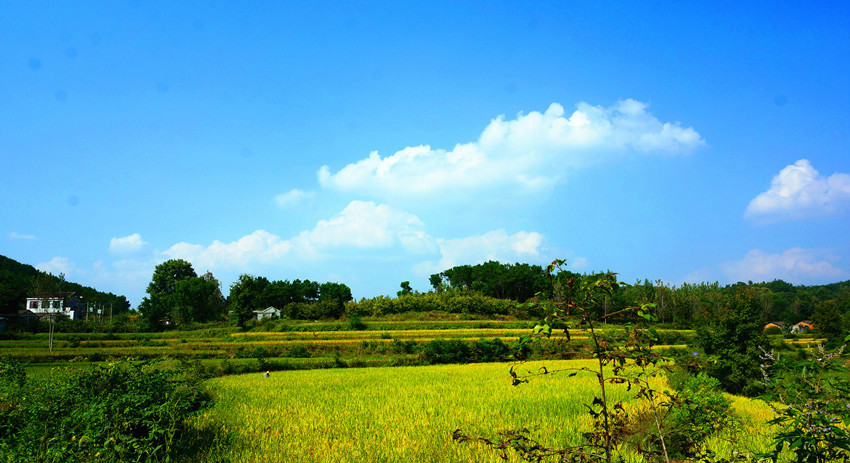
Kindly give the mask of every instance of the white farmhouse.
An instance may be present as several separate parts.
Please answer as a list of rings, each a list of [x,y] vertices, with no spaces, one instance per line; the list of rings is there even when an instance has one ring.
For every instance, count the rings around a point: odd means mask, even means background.
[[[41,316],[45,316],[49,314],[58,314],[69,318],[73,320],[81,318],[84,312],[84,310],[81,298],[75,295],[72,291],[71,293],[64,293],[63,296],[37,297],[28,297],[26,300],[26,307],[29,312]]]

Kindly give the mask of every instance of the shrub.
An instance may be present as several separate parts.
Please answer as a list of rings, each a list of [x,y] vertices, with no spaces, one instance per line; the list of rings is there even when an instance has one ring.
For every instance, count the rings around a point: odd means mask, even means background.
[[[476,362],[488,362],[501,361],[507,359],[511,353],[510,347],[498,338],[495,338],[491,340],[481,339],[475,342],[472,348],[472,356]]]
[[[768,423],[780,428],[774,439],[772,452],[761,456],[775,461],[787,446],[794,453],[798,462],[850,461],[850,433],[846,427],[850,422],[850,370],[845,365],[844,346],[830,353],[819,345],[817,351],[811,350],[806,358],[799,360],[782,358],[774,352],[764,353],[761,366],[769,391],[762,399],[775,406],[776,416]]]
[[[703,373],[699,373],[695,376],[691,376],[685,383],[680,397],[684,399],[680,406],[673,409],[669,415],[670,427],[667,436],[667,443],[676,452],[683,456],[693,456],[698,445],[714,432],[726,426],[730,420],[729,416],[730,402],[724,396],[720,388],[720,381]]]
[[[0,393],[0,403],[7,404],[0,422],[0,456],[9,461],[56,461],[71,462],[94,461],[153,461],[170,460],[187,449],[180,446],[180,440],[184,433],[186,418],[205,407],[211,399],[196,382],[174,378],[181,372],[156,368],[149,362],[118,362],[89,371],[69,370],[55,373],[44,380],[30,381],[25,387]]]
[[[360,331],[365,330],[366,326],[359,315],[355,313],[348,314],[348,322],[350,330]]]
[[[446,340],[439,339],[430,341],[426,344],[423,350],[423,355],[424,359],[427,363],[434,364],[463,363],[467,362],[470,356],[470,348],[466,343],[460,340]]]
[[[20,361],[14,357],[6,356],[0,356],[0,388],[9,387],[23,387],[26,381],[26,374]]]
[[[310,358],[311,356],[310,352],[306,348],[305,346],[294,346],[287,351],[284,355],[284,357],[293,358]]]

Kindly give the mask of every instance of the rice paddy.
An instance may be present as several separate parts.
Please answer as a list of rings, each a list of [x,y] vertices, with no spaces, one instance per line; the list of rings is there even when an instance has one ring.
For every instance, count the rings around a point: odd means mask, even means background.
[[[218,405],[195,421],[197,428],[222,429],[233,434],[233,442],[205,456],[213,461],[250,462],[471,462],[504,462],[497,453],[478,443],[455,444],[450,436],[457,427],[472,436],[492,436],[495,431],[526,428],[531,436],[550,446],[562,446],[579,443],[582,433],[590,430],[591,420],[583,404],[591,403],[598,389],[595,378],[586,372],[570,378],[567,374],[546,375],[516,387],[512,387],[507,364],[463,365],[275,372],[267,378],[260,374],[225,377],[209,381]],[[593,362],[586,360],[545,362],[548,369],[590,366]],[[610,392],[612,400],[635,404],[625,387],[614,387]],[[753,438],[754,445],[765,446],[765,437],[752,428],[744,431]],[[746,416],[751,402],[744,400],[737,406]],[[535,370],[543,363],[536,362],[522,365],[522,370]],[[713,446],[722,453],[723,439]],[[519,461],[514,454],[508,461]],[[641,460],[635,454],[630,460]]]

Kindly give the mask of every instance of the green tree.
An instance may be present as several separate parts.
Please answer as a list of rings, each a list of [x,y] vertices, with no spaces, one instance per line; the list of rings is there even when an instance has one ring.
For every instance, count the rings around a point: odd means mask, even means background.
[[[843,340],[845,332],[845,328],[843,324],[842,316],[838,308],[838,303],[834,300],[828,300],[817,303],[812,318],[813,323],[817,330],[821,332],[826,337],[832,342]]]
[[[399,297],[410,294],[414,291],[413,290],[411,286],[409,281],[404,281],[400,283],[401,290],[397,292],[397,296]]]
[[[709,369],[709,374],[719,380],[725,391],[736,394],[755,395],[761,392],[762,387],[759,381],[762,377],[758,362],[762,347],[766,347],[768,343],[762,331],[761,310],[757,293],[753,288],[741,286],[728,296],[724,310],[719,311],[711,322],[697,328],[698,343],[705,353],[715,357],[716,361]]]
[[[328,315],[334,318],[339,318],[345,311],[345,304],[353,299],[350,288],[344,284],[331,282],[321,283],[319,290],[319,296],[318,301],[321,303],[327,303],[332,304],[334,308]]]
[[[179,282],[192,278],[198,278],[190,262],[180,259],[172,259],[157,265],[152,276],[152,280],[146,290],[148,296],[144,298],[138,307],[150,329],[161,329],[163,324],[173,321],[173,309],[181,303],[180,296],[176,295]],[[182,316],[183,312],[178,309],[178,316]],[[181,288],[185,289],[185,284],[181,284]]]
[[[225,301],[221,293],[218,280],[208,271],[201,277],[191,277],[178,281],[175,286],[175,291],[171,299],[172,306],[171,311],[171,318],[176,324],[213,321],[222,318],[226,309]]]
[[[246,274],[242,274],[237,281],[232,284],[230,288],[229,302],[231,321],[238,326],[244,328],[249,319],[253,318],[253,310],[262,308],[264,302],[263,295],[270,282],[264,277],[256,277]]]

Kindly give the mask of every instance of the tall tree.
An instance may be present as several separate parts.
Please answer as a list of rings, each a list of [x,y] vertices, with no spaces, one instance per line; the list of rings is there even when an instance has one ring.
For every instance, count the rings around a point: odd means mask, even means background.
[[[152,280],[146,289],[148,296],[143,299],[138,308],[144,317],[150,329],[161,329],[163,324],[174,321],[174,308],[179,306],[182,298],[177,294],[179,282],[198,277],[190,263],[181,259],[172,259],[157,265],[152,276]],[[182,317],[186,311],[177,310],[178,317]],[[185,283],[180,286],[186,290]]]

